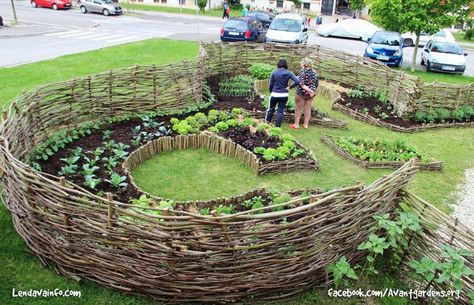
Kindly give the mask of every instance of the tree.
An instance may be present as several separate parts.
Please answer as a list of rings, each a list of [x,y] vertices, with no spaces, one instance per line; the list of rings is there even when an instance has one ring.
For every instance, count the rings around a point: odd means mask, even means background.
[[[415,70],[420,33],[425,32],[430,35],[437,32],[444,27],[452,25],[460,18],[464,18],[468,11],[470,0],[370,0],[369,2],[372,20],[380,26],[388,30],[396,31],[401,33],[408,32],[412,32],[416,35],[415,48],[412,62],[411,71]]]
[[[356,13],[356,17],[359,18],[360,14],[360,13],[366,6],[365,0],[350,0],[349,3],[349,5],[350,9]]]
[[[205,8],[207,4],[207,0],[197,0],[198,8],[199,6],[200,11],[204,12],[205,10]]]

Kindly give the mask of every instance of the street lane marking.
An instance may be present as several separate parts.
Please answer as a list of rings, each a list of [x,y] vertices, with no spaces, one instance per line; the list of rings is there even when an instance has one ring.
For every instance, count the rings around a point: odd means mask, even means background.
[[[101,38],[105,38],[111,35],[108,33],[96,33],[94,34],[89,34],[81,36],[74,37],[74,39],[89,39],[101,37]]]
[[[72,30],[74,31],[58,32],[46,34],[43,35],[45,36],[49,36],[47,37],[54,36],[59,36],[71,34],[81,32],[83,31],[77,30]]]
[[[107,43],[113,43],[125,41],[130,41],[134,40],[138,38],[140,38],[140,36],[127,36],[129,37],[117,38],[119,39],[106,40]]]
[[[96,37],[89,40],[94,41],[106,40],[113,39],[121,37],[125,37],[124,36],[123,34],[118,34],[120,35],[107,35],[106,38],[108,39],[102,39],[105,37]]]

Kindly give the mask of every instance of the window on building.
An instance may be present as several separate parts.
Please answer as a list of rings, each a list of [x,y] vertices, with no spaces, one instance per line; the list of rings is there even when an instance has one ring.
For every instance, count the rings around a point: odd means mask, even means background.
[[[162,5],[163,4],[167,4],[167,0],[161,0]]]
[[[160,3],[160,0],[153,0],[154,3]]]
[[[277,8],[283,8],[283,1],[281,0],[277,0]]]
[[[179,0],[179,4],[181,5],[185,5],[185,0]]]
[[[303,3],[303,9],[310,9],[310,3]]]

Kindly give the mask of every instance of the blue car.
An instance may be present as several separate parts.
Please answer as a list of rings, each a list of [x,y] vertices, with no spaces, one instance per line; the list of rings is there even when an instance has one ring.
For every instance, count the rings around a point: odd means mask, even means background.
[[[405,46],[403,43],[403,39],[400,34],[395,32],[381,31],[377,31],[368,41],[368,45],[364,53],[364,57],[369,58],[380,61],[389,66],[400,67],[403,61],[403,49]]]
[[[224,42],[246,41],[259,42],[264,42],[265,40],[267,30],[263,24],[258,20],[253,18],[245,17],[240,18],[231,18],[226,21],[221,29],[220,39]]]

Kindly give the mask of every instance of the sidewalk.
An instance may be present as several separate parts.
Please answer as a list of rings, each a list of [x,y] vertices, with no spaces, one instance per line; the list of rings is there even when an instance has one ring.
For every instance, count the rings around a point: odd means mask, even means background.
[[[14,25],[10,22],[4,21],[7,26],[0,27],[0,39],[5,38],[17,38],[40,35],[57,32],[59,31],[58,28],[53,27],[49,26],[22,22],[20,24]]]

